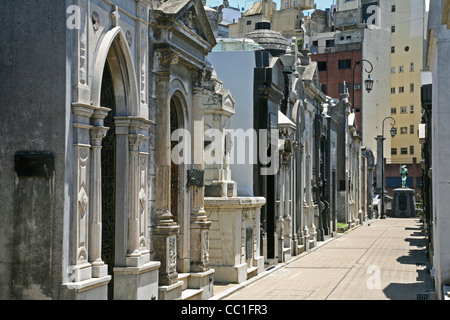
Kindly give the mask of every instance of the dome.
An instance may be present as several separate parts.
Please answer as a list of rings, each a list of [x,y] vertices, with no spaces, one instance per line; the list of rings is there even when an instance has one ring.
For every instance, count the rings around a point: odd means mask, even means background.
[[[266,21],[256,22],[255,30],[248,33],[244,35],[244,38],[248,38],[253,40],[261,46],[266,50],[273,56],[278,57],[285,54],[290,45],[289,43],[279,32],[271,30],[271,23]]]

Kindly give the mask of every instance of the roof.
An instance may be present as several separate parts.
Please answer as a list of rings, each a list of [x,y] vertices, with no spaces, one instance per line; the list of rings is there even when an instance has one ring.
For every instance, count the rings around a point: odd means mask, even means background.
[[[171,0],[161,3],[161,4],[157,9],[167,14],[175,14],[178,12],[191,1],[189,0]]]
[[[296,125],[285,115],[279,110],[278,111],[278,124],[282,126],[286,126],[286,125],[294,127],[296,127]]]
[[[266,50],[270,52],[274,56],[279,56],[285,54],[287,49],[290,45],[286,38],[280,33],[276,31],[270,29],[270,22],[261,21],[256,24],[257,29],[248,33],[244,35],[244,38],[248,38],[253,40],[260,45]]]
[[[259,14],[262,12],[262,1],[261,0],[254,2],[250,7],[250,8],[245,11],[242,15],[245,16],[247,16]]]

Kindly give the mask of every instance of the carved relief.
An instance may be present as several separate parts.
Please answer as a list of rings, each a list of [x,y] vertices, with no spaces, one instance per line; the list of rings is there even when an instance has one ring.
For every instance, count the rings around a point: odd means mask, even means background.
[[[146,102],[146,59],[147,43],[146,34],[146,30],[143,26],[143,28],[141,28],[140,37],[140,55],[141,59],[140,64],[140,96],[141,102],[145,104]]]
[[[86,22],[87,8],[85,0],[79,0],[80,14],[80,19],[79,42],[79,83],[86,84],[86,79],[87,69],[86,67],[87,63],[86,59],[87,49],[86,45],[87,41]]]
[[[176,249],[176,237],[169,237],[168,240],[169,243],[168,248],[168,272],[173,272],[176,267],[177,250]]]
[[[205,265],[209,265],[209,232],[207,231],[206,230],[203,234],[204,238],[203,253],[203,261]]]
[[[107,132],[109,128],[105,127],[94,127],[90,129],[91,143],[94,146],[101,146],[103,138],[105,137]]]
[[[140,155],[140,180],[139,203],[139,215],[140,225],[139,246],[141,249],[146,247],[146,221],[147,217],[146,213],[147,197],[146,193],[147,187],[146,161],[147,157],[146,155]]]
[[[77,263],[83,262],[87,260],[87,253],[86,249],[87,243],[88,221],[89,217],[88,216],[89,200],[88,195],[86,191],[87,187],[88,175],[87,177],[88,168],[87,167],[89,155],[89,148],[85,147],[79,147],[78,172],[78,185],[77,204],[78,202],[77,211],[78,236],[77,245],[78,250],[77,257]]]
[[[98,13],[95,10],[92,14],[92,18],[91,16],[94,31],[98,31],[100,25],[100,21]]]
[[[132,43],[132,34],[130,30],[127,30],[126,33],[126,39],[129,46],[131,49]]]
[[[189,10],[181,17],[181,21],[182,21],[184,25],[190,29],[194,29],[195,25],[194,21],[194,17],[193,12]]]
[[[205,75],[205,69],[196,69],[192,71],[192,84],[193,88],[202,88],[203,86],[204,79]]]
[[[175,52],[171,49],[170,48],[166,48],[164,49],[160,49],[156,51],[156,64],[157,72],[170,72],[170,68],[171,64],[177,64],[178,60],[179,54]]]
[[[128,136],[129,146],[129,150],[132,151],[139,151],[139,147],[142,140],[143,140],[143,136],[141,135],[130,135]]]

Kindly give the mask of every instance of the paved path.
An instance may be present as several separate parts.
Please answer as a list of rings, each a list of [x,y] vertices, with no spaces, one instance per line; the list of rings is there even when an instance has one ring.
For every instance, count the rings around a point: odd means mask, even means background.
[[[422,229],[422,225],[416,218],[388,218],[383,220],[376,220],[358,227],[325,243],[321,246],[291,259],[288,263],[279,265],[276,270],[265,272],[256,278],[223,292],[212,298],[219,300],[333,300],[341,299],[348,300],[419,300],[425,293],[433,290],[426,253],[425,238]]]

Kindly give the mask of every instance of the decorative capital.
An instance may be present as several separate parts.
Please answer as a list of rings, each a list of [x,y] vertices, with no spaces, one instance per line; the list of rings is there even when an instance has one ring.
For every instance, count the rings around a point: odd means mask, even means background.
[[[107,132],[109,128],[107,127],[92,127],[90,130],[91,142],[92,146],[101,146],[102,144],[102,140],[106,135]]]
[[[196,69],[192,71],[192,84],[194,89],[200,89],[203,87],[203,83],[205,78],[205,69],[203,68],[199,69]]]
[[[156,54],[156,66],[157,72],[169,73],[170,71],[170,66],[173,64],[177,64],[178,62],[179,53],[178,53],[174,51],[170,48],[163,48],[161,49],[157,49]]]
[[[133,134],[128,136],[129,146],[129,150],[132,151],[139,151],[139,148],[140,144],[144,137],[143,135],[142,135]]]

